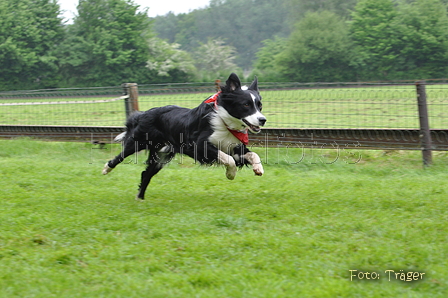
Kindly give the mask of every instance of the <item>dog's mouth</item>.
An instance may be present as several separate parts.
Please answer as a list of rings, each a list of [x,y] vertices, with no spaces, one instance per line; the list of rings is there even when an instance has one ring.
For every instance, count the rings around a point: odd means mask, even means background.
[[[261,130],[260,126],[257,126],[253,125],[246,120],[244,119],[241,120],[246,124],[246,125],[249,129],[250,130],[255,133],[259,133]]]

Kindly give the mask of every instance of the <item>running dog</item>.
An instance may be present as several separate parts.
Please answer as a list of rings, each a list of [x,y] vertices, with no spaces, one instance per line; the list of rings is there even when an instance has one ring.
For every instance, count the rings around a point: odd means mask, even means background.
[[[129,117],[126,124],[127,130],[116,137],[115,141],[123,143],[123,151],[113,159],[106,163],[102,172],[105,176],[128,156],[144,149],[149,150],[146,170],[141,173],[141,183],[136,199],[144,201],[144,195],[151,178],[159,172],[177,154],[184,154],[203,164],[220,164],[226,166],[226,177],[231,180],[235,178],[238,166],[251,165],[255,174],[261,176],[264,172],[259,156],[247,148],[248,140],[248,131],[259,133],[266,122],[266,117],[261,113],[262,107],[262,98],[259,93],[257,77],[249,87],[242,87],[241,82],[237,75],[232,73],[221,90],[201,103],[198,107],[190,109],[172,105],[154,108],[144,112],[136,112]]]

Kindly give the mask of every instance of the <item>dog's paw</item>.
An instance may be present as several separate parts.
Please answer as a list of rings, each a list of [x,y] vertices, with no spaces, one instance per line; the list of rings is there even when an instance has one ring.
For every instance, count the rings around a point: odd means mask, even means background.
[[[260,176],[262,176],[264,174],[264,170],[261,164],[254,164],[253,166],[253,170],[255,174],[255,175]]]
[[[138,195],[138,193],[135,198],[136,201],[139,202],[145,202],[144,198],[140,198]]]
[[[226,175],[227,179],[232,180],[234,180],[236,175],[237,170],[236,166],[232,167],[233,166],[227,166],[226,169]]]
[[[111,169],[108,165],[108,163],[106,163],[102,171],[102,174],[105,175],[106,175],[114,169],[112,167]]]

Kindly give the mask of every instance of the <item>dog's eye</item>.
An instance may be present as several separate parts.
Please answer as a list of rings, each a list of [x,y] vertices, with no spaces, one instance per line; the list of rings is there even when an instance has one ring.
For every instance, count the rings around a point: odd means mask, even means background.
[[[250,107],[250,105],[246,103],[247,104],[243,104],[245,108],[246,106],[246,108]]]

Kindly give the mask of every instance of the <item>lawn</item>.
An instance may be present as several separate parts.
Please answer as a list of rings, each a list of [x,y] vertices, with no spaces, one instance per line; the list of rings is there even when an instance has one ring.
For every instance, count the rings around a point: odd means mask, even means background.
[[[277,148],[257,150],[265,164],[265,176],[255,177],[250,169],[241,169],[234,181],[226,181],[223,167],[199,167],[186,158],[175,160],[154,178],[147,192],[147,202],[139,203],[134,200],[144,155],[129,159],[106,176],[100,174],[104,162],[119,152],[119,146],[107,145],[103,151],[84,143],[43,142],[28,139],[0,140],[0,225],[0,297],[435,297],[445,297],[448,290],[447,229],[448,215],[447,152],[435,153],[433,167],[422,169],[420,152],[347,151],[341,153],[339,159],[332,163],[334,151],[307,152],[302,160],[302,152]],[[419,281],[402,281],[400,273],[418,272]],[[358,276],[378,276],[379,279],[359,280]]]
[[[263,97],[264,113],[268,120],[266,126],[270,128],[383,128],[414,129],[419,127],[419,122],[415,86],[393,86],[346,88],[305,89],[287,90],[260,90]],[[112,98],[94,98],[58,99],[62,101],[71,101],[75,103],[55,105],[0,106],[0,124],[45,125],[81,125],[122,126],[125,118],[125,112],[123,100],[111,102],[102,102],[87,104],[76,103],[75,101],[104,100]],[[175,89],[172,94],[152,95],[140,95],[139,100],[140,110],[146,110],[154,107],[172,104],[190,108],[195,107],[213,93],[176,93]],[[431,128],[436,129],[445,129],[448,122],[448,85],[434,85],[427,87],[429,116]],[[23,102],[50,101],[58,101],[54,98],[48,99],[1,99],[0,104]]]

